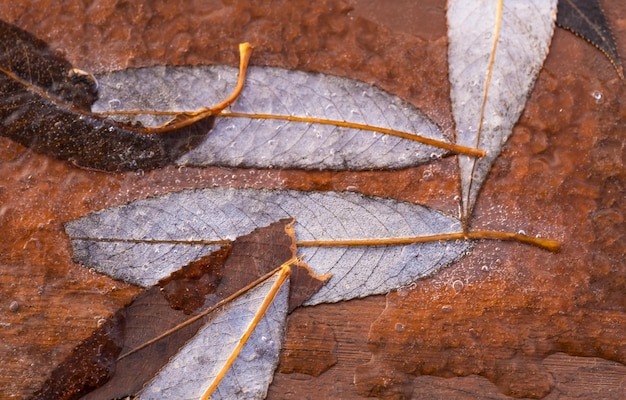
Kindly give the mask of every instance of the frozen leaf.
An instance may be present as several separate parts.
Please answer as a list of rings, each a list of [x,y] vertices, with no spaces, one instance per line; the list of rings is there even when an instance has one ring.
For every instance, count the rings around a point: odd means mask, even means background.
[[[35,151],[68,161],[78,166],[99,170],[114,171],[157,168],[170,163],[201,142],[212,127],[217,110],[204,108],[196,112],[185,114],[183,118],[179,116],[163,126],[152,128],[122,123],[91,112],[89,108],[97,96],[97,83],[91,75],[72,67],[70,63],[53,52],[46,43],[12,25],[0,20],[0,39],[4,44],[0,57],[0,121],[2,128],[0,135],[5,136]],[[242,54],[242,70],[249,56],[249,50],[247,55]]]
[[[177,161],[184,165],[216,165],[236,167],[324,169],[351,169],[400,168],[422,164],[445,154],[446,150],[420,143],[418,135],[437,141],[444,146],[455,146],[447,142],[439,127],[414,107],[396,97],[367,84],[348,79],[320,74],[266,67],[250,67],[244,90],[229,111],[219,116],[211,133],[201,145]],[[114,72],[99,77],[101,97],[94,107],[101,111],[144,110],[188,110],[214,103],[226,93],[236,77],[236,70],[226,66],[202,67],[160,67]],[[273,119],[281,116],[325,119],[390,129],[403,132],[404,137],[385,133],[318,123]],[[148,125],[161,123],[164,116],[143,116],[142,122]],[[253,117],[234,116],[242,113]]]
[[[107,320],[88,338],[77,346],[69,357],[56,368],[51,377],[34,398],[70,399],[90,391],[84,399],[120,398],[137,392],[207,321],[205,315],[217,305],[228,301],[275,271],[278,266],[295,259],[295,238],[291,220],[283,220],[254,231],[187,265],[136,296],[131,303]],[[291,264],[291,277],[288,303],[290,311],[307,299],[321,287],[327,277],[317,277],[300,261]]]
[[[624,79],[623,68],[618,53],[614,38],[602,9],[597,0],[561,0],[558,5],[557,24],[562,27],[571,31],[587,40],[603,52],[608,58],[616,70],[621,79]]]
[[[296,218],[294,226],[299,255],[318,275],[333,274],[328,283],[305,304],[332,302],[387,292],[431,273],[461,257],[471,244],[467,240],[415,242],[412,238],[461,232],[459,220],[423,206],[389,199],[370,197],[348,192],[307,192],[217,188],[179,192],[143,200],[91,214],[66,224],[66,230],[71,237],[75,260],[110,276],[145,286],[151,285],[188,262],[212,251],[221,243],[283,218]],[[393,239],[388,244],[336,245],[338,240]]]
[[[229,303],[189,342],[181,349],[146,387],[139,394],[138,399],[200,399],[205,393],[212,394],[211,399],[264,399],[273,376],[273,372],[276,367],[282,342],[288,306],[288,277],[279,271],[270,278]]]
[[[456,143],[487,150],[487,156],[480,159],[459,155],[462,190],[462,220],[467,225],[480,189],[494,161],[499,155],[523,109],[530,91],[547,54],[553,32],[556,9],[556,0],[509,0],[493,1],[477,0],[473,1],[449,0],[447,13],[449,46],[449,66],[452,106],[457,132]]]

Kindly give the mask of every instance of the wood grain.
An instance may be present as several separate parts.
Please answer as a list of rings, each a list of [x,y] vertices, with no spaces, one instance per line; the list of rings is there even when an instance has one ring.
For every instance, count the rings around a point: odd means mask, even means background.
[[[625,301],[626,271],[624,264],[624,121],[626,117],[626,91],[608,61],[592,46],[565,31],[557,30],[547,61],[518,126],[491,173],[477,204],[475,227],[538,234],[563,241],[563,251],[556,256],[518,244],[483,242],[472,255],[442,273],[385,296],[299,309],[290,318],[285,349],[268,397],[275,399],[360,398],[365,395],[387,398],[510,398],[503,393],[548,398],[608,399],[625,397],[626,389]],[[246,39],[257,47],[251,63],[325,72],[370,82],[415,104],[452,135],[453,129],[448,96],[444,1],[429,0],[421,7],[406,7],[398,0],[378,14],[372,1],[273,2],[271,8],[261,2],[187,2],[177,5],[146,1],[103,0],[87,6],[80,1],[36,2],[24,0],[0,5],[0,16],[48,41],[79,68],[94,72],[153,65],[237,64],[237,43]],[[3,340],[0,344],[0,398],[24,398],[42,382],[73,347],[137,293],[137,289],[96,274],[72,262],[69,242],[61,224],[99,209],[183,188],[222,186],[316,190],[349,190],[423,203],[456,215],[458,186],[454,157],[429,166],[398,171],[334,172],[169,168],[147,173],[106,174],[81,170],[34,153],[6,139],[0,139],[0,223],[4,234],[0,246],[0,320]],[[604,5],[621,53],[626,55],[626,5],[605,1]],[[394,17],[408,12],[428,13],[430,24],[394,24]]]

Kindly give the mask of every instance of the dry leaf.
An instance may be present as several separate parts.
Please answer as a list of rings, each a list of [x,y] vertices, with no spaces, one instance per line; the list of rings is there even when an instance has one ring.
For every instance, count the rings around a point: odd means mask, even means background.
[[[230,111],[219,116],[210,136],[198,147],[178,160],[180,164],[197,166],[216,165],[236,167],[324,169],[350,169],[401,168],[426,163],[447,153],[443,149],[420,143],[418,135],[450,145],[438,126],[416,108],[396,97],[367,84],[344,78],[268,67],[250,67],[244,89]],[[225,95],[236,78],[236,69],[224,66],[202,67],[158,67],[114,72],[99,77],[101,98],[93,107],[101,111],[142,110],[180,111],[193,109],[214,103]],[[265,119],[272,116],[303,117],[353,123],[405,132],[405,138],[383,133],[325,124],[272,119]],[[164,116],[143,116],[141,120],[145,125],[162,124]],[[233,113],[254,114],[252,118],[232,117]]]
[[[330,241],[362,239],[400,239],[461,232],[459,220],[423,206],[383,198],[367,197],[356,193],[279,191],[216,188],[186,191],[139,201],[91,214],[66,224],[66,230],[71,237],[75,260],[108,275],[148,287],[183,265],[213,250],[224,240],[230,240],[281,218],[296,218],[294,226],[298,246],[304,246],[297,251],[317,275],[332,274],[332,279],[305,304],[332,302],[387,292],[434,272],[461,257],[472,246],[468,240],[399,243],[387,245],[335,246],[331,243],[316,245],[314,241]]]
[[[288,307],[289,277],[282,283],[280,271],[270,278],[229,303],[179,351],[146,387],[139,394],[138,399],[200,399],[212,385],[216,387],[210,399],[264,399],[277,364],[283,338]],[[257,318],[262,317],[257,325]],[[243,344],[243,348],[237,349]]]
[[[556,12],[556,0],[505,0],[495,1],[477,0],[473,1],[449,0],[447,13],[449,46],[449,69],[452,106],[457,132],[456,143],[487,150],[487,156],[480,159],[459,155],[462,190],[462,219],[467,226],[480,189],[494,161],[499,155],[523,109],[530,91],[547,55],[553,31]]]
[[[117,398],[136,393],[206,322],[207,318],[200,318],[156,341],[151,341],[192,318],[197,318],[218,303],[230,298],[262,277],[274,271],[280,265],[295,258],[295,238],[291,220],[283,220],[258,229],[187,265],[135,297],[130,304],[118,312],[95,331],[93,335],[77,346],[69,357],[53,372],[52,376],[34,398],[70,399],[87,392],[86,399]],[[293,310],[322,286],[327,277],[316,277],[303,263],[293,263],[287,309]],[[219,335],[212,338],[219,344],[221,339]]]
[[[616,70],[620,78],[624,79],[623,68],[618,53],[614,38],[602,9],[597,0],[561,0],[558,5],[557,22],[559,26],[569,30],[582,37],[591,43],[603,52],[607,57]]]

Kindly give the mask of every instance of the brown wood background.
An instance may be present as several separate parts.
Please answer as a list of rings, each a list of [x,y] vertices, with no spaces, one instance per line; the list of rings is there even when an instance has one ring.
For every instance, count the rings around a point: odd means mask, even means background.
[[[557,28],[549,56],[522,117],[485,186],[475,212],[474,227],[524,232],[560,240],[564,250],[556,255],[515,243],[482,242],[467,258],[434,276],[385,296],[296,310],[290,317],[284,351],[268,397],[274,399],[360,398],[367,395],[383,398],[414,398],[505,399],[509,396],[541,398],[619,399],[626,397],[626,312],[624,249],[624,136],[626,105],[624,85],[602,53],[570,33]],[[374,0],[273,1],[199,0],[187,2],[102,0],[16,1],[0,4],[0,17],[45,39],[81,69],[98,72],[141,66],[237,63],[236,44],[247,39],[257,47],[251,63],[330,73],[372,83],[415,104],[452,135],[447,72],[444,1]],[[168,168],[148,173],[105,174],[76,169],[0,137],[0,375],[0,398],[24,398],[43,382],[54,367],[103,319],[125,304],[138,290],[92,272],[72,262],[69,242],[61,224],[92,211],[183,188],[223,186],[355,191],[422,203],[456,214],[457,174],[454,156],[425,167],[383,172],[303,172],[299,171]],[[626,54],[626,4],[617,1],[602,1],[622,54]]]

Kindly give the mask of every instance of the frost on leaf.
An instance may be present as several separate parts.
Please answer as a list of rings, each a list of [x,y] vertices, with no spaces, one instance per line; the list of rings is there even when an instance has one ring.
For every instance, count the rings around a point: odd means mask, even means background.
[[[556,12],[556,0],[509,0],[493,1],[479,0],[473,1],[449,0],[447,13],[449,46],[449,69],[452,106],[457,132],[456,143],[487,150],[487,156],[480,159],[459,155],[462,187],[462,213],[465,223],[469,219],[479,191],[494,161],[499,155],[523,109],[530,91],[547,54],[553,32]]]
[[[351,169],[400,168],[421,164],[444,154],[444,150],[392,135],[338,126],[280,120],[219,116],[210,134],[200,146],[179,159],[179,164],[200,166],[215,165],[235,167],[326,169]],[[237,113],[308,117],[356,123],[401,131],[447,142],[439,127],[414,107],[396,97],[367,84],[348,79],[320,74],[266,67],[250,67],[244,89],[229,111]],[[215,103],[229,91],[236,79],[236,69],[224,66],[203,67],[161,67],[121,71],[100,76],[100,100],[93,106],[100,111],[140,110],[185,111]],[[164,117],[144,116],[142,122],[147,125],[162,123]]]
[[[333,302],[384,293],[430,274],[460,258],[471,245],[468,241],[445,241],[377,246],[347,246],[311,245],[312,242],[363,239],[407,238],[461,232],[460,221],[423,206],[382,198],[370,197],[348,192],[311,192],[216,188],[180,192],[143,200],[91,214],[66,224],[66,230],[71,237],[75,260],[110,276],[146,286],[153,284],[181,266],[214,250],[217,242],[234,238],[283,218],[296,218],[294,226],[298,253],[317,275],[332,274],[332,278],[306,304]]]
[[[136,393],[167,363],[170,358],[204,326],[219,304],[224,304],[255,286],[263,279],[275,273],[278,266],[290,264],[288,312],[299,306],[322,286],[327,278],[315,276],[305,264],[295,261],[295,237],[292,225],[294,220],[281,220],[240,237],[216,251],[185,266],[134,297],[131,303],[119,310],[96,329],[91,336],[75,347],[70,356],[57,366],[48,380],[33,398],[37,399],[58,398],[72,398],[87,393],[83,399],[121,398]]]
[[[138,399],[199,399],[213,383],[216,387],[210,399],[264,399],[273,376],[282,342],[288,306],[288,278],[281,286],[265,312],[260,307],[270,294],[270,290],[277,282],[279,275],[274,276],[232,301],[189,341],[139,394]],[[241,339],[246,343],[222,379],[220,374],[229,359],[235,352]],[[254,319],[261,311],[263,316],[247,340],[243,339]]]

